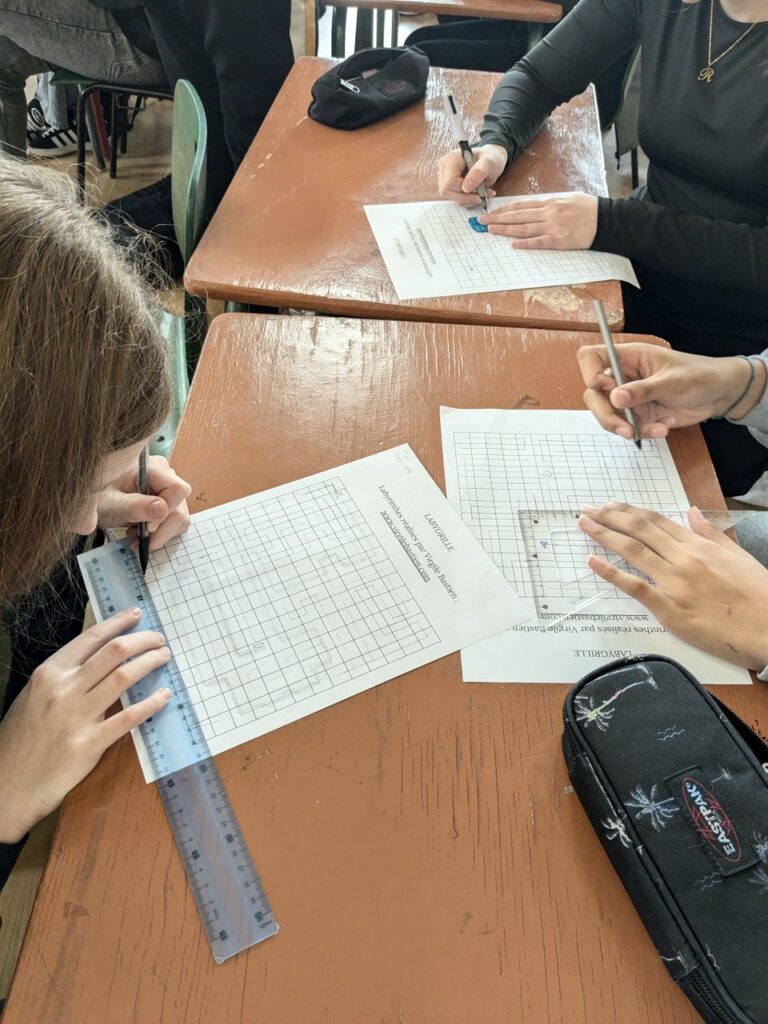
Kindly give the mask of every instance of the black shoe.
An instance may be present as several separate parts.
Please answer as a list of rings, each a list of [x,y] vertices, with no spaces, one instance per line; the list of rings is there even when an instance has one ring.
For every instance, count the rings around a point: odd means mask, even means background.
[[[46,119],[40,102],[36,96],[27,104],[27,133],[34,133],[39,134],[51,127]]]
[[[171,177],[167,176],[156,183],[116,200],[105,207],[105,213],[109,222],[117,228],[118,240],[124,239],[136,256],[138,268],[152,285],[162,287],[167,283],[158,277],[156,270],[158,263],[163,274],[177,279],[183,275],[184,265],[174,231],[171,190]],[[142,238],[144,231],[152,236],[150,245],[148,239]]]
[[[50,126],[42,132],[33,132],[27,131],[27,146],[29,154],[38,158],[56,157],[77,152],[77,135],[74,123],[62,128],[55,128]],[[87,151],[92,148],[90,142],[86,141],[85,147]]]

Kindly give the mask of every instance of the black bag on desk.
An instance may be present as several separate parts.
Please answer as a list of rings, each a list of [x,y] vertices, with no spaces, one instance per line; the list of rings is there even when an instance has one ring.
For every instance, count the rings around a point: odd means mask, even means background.
[[[372,48],[359,51],[318,78],[312,86],[312,101],[308,110],[309,117],[323,124],[340,129],[355,129],[373,123],[410,105],[425,95],[430,60],[421,51],[415,48]]]
[[[649,656],[615,662],[585,677],[569,692],[564,705],[563,750],[572,784],[661,956],[661,961],[708,1024],[768,1024],[768,747],[757,735],[710,695],[678,664],[662,657]]]

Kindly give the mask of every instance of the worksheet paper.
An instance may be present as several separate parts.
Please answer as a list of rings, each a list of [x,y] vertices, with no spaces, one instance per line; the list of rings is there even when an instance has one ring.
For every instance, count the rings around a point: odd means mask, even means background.
[[[450,201],[399,204],[367,205],[365,211],[399,299],[411,299],[568,285],[615,279],[639,286],[631,263],[624,257],[588,250],[538,250],[514,249],[509,238],[473,230],[468,218],[476,217],[480,209],[467,210]],[[490,209],[509,205],[517,200],[532,199],[530,195],[489,199]],[[556,194],[547,194],[536,198],[551,198]]]
[[[314,476],[195,514],[188,533],[152,555],[145,578],[213,754],[226,750],[437,659],[527,619],[526,610],[408,446],[401,446]],[[151,779],[151,770],[138,729],[134,736],[146,778]]]
[[[587,411],[440,410],[447,497],[521,598],[532,620],[461,651],[465,682],[573,682],[611,659],[652,652],[676,658],[705,683],[750,683],[748,672],[671,636],[639,603],[609,587],[613,595],[548,629],[538,624],[550,617],[535,602],[542,592],[557,597],[559,580],[544,580],[528,535],[524,535],[523,522],[536,520],[535,511],[564,510],[575,518],[580,505],[616,500],[675,515],[690,506],[666,441],[643,441],[642,452],[625,439],[606,433]],[[579,574],[578,562],[587,558],[586,540],[580,557],[576,540],[572,541],[572,578]],[[580,580],[587,593],[597,590],[597,578],[587,573],[596,583]]]

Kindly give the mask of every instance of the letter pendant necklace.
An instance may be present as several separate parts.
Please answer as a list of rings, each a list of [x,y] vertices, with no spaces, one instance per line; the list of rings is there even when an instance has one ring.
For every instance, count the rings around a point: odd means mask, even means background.
[[[715,0],[710,0],[710,10],[707,63],[698,73],[697,80],[707,83],[711,82],[714,76],[714,65],[738,45],[754,28],[758,22],[754,22],[728,47],[723,52],[713,59],[712,54],[713,20],[714,22],[714,6]]]

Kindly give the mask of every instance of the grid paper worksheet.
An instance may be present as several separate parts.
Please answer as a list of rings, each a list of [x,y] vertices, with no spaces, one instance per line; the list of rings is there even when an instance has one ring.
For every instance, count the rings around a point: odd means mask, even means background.
[[[479,211],[464,209],[448,201],[366,206],[365,211],[399,299],[411,299],[574,284],[615,279],[638,285],[631,263],[624,257],[588,250],[541,250],[512,248],[511,239],[473,230],[468,219]],[[490,209],[498,208],[531,196],[498,197],[489,201]]]
[[[457,494],[461,516],[522,599],[527,600],[532,615],[542,610],[537,598],[548,598],[547,612],[561,615],[578,599],[589,597],[600,589],[606,599],[634,605],[628,598],[584,569],[587,557],[596,547],[575,525],[576,513],[582,504],[598,505],[609,500],[625,500],[640,507],[676,513],[688,503],[666,442],[644,442],[642,453],[626,441],[604,432],[587,434],[509,433],[499,431],[456,430],[453,437]],[[528,548],[535,546],[535,561]]]
[[[402,446],[317,475],[196,514],[189,532],[152,556],[145,580],[213,754],[280,727],[527,619],[526,610],[410,449]],[[147,777],[151,771],[137,731],[134,736]]]
[[[616,500],[667,514],[679,522],[689,503],[666,441],[643,441],[641,452],[630,442],[602,430],[589,412],[549,410],[462,410],[442,408],[440,413],[447,496],[522,600],[533,620],[462,650],[463,679],[474,682],[572,682],[611,659],[654,651],[681,661],[704,682],[749,683],[746,671],[678,640],[660,626],[641,604],[601,581],[585,565],[589,553],[597,548],[574,526],[579,507]],[[563,614],[571,614],[576,605],[599,592],[601,600],[559,624]]]

